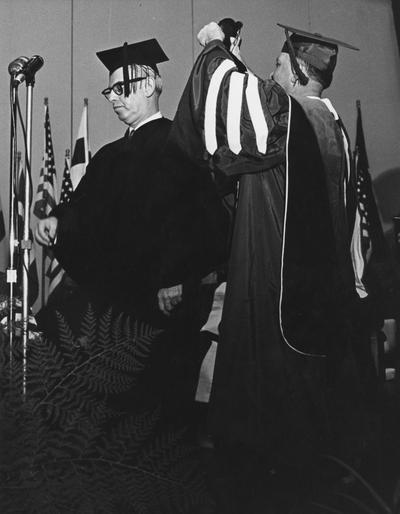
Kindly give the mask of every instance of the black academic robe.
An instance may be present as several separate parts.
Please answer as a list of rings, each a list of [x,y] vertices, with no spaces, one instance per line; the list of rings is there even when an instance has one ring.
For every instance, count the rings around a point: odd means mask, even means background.
[[[171,123],[168,119],[163,118],[151,121],[142,126],[130,137],[124,137],[102,147],[92,159],[69,204],[58,206],[54,212],[58,220],[56,256],[69,275],[92,295],[105,298],[114,307],[158,326],[163,326],[168,320],[157,307],[157,290],[178,284],[191,285],[224,260],[224,224],[210,225],[210,221],[216,217],[220,204],[211,179],[197,172],[194,166],[184,168],[171,156],[165,157],[164,150]]]
[[[346,341],[346,307],[355,294],[350,255],[343,250],[349,243],[347,226],[338,222],[344,211],[344,196],[339,196],[339,177],[327,177],[325,165],[332,155],[322,153],[313,127],[298,101],[288,96],[279,85],[270,80],[262,81],[251,75],[241,73],[221,43],[215,41],[206,46],[196,62],[180,102],[172,131],[173,143],[184,153],[190,153],[195,161],[202,161],[215,170],[239,178],[239,184],[225,300],[222,317],[211,399],[211,431],[218,440],[262,448],[272,457],[277,454],[295,462],[308,455],[327,431],[326,404],[327,358],[344,352]],[[340,161],[344,156],[338,151]]]
[[[67,273],[78,285],[77,289],[68,290],[58,302],[44,307],[39,317],[40,327],[52,341],[63,341],[63,328],[58,312],[65,320],[75,337],[85,336],[88,311],[95,330],[104,331],[105,320],[128,327],[134,333],[138,324],[154,334],[147,351],[141,355],[141,368],[131,370],[135,378],[133,386],[106,399],[111,408],[136,414],[153,411],[162,424],[187,422],[187,410],[193,402],[198,362],[198,339],[201,314],[200,279],[226,260],[227,217],[210,174],[200,173],[196,166],[177,160],[174,155],[163,153],[172,123],[163,117],[142,125],[131,137],[126,136],[102,147],[93,157],[69,204],[57,206],[53,214],[59,219],[55,254]],[[158,307],[157,293],[160,288],[183,284],[183,299],[168,317]],[[111,368],[117,365],[112,352],[109,360]],[[110,346],[114,336],[110,327]]]

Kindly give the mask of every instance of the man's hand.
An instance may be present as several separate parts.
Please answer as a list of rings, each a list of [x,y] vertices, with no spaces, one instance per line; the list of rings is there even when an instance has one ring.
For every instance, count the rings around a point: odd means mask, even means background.
[[[58,222],[57,218],[53,217],[49,217],[39,221],[35,229],[35,238],[38,243],[45,246],[50,246],[54,241],[57,231]]]
[[[223,41],[224,39],[224,34],[222,30],[219,25],[215,22],[211,22],[203,27],[199,32],[197,36],[198,41],[202,46],[206,46],[210,41],[214,40],[218,40]]]
[[[159,290],[157,295],[158,297],[158,302],[160,310],[166,315],[170,315],[172,311],[182,300],[182,284],[181,284],[167,288],[163,288]]]

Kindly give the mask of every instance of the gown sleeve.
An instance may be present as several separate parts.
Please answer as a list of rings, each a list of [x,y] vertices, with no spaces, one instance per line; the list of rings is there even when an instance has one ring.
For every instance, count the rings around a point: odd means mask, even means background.
[[[114,210],[115,198],[118,198],[120,186],[119,181],[107,181],[107,195],[104,191],[104,181],[98,176],[97,169],[99,161],[108,160],[110,152],[99,151],[93,158],[79,184],[73,194],[70,203],[58,205],[51,214],[58,218],[57,242],[54,249],[57,258],[70,277],[80,283],[86,283],[90,281],[95,263],[93,257],[96,253],[94,249],[99,247],[99,242],[105,234],[112,233],[112,219],[108,214]],[[101,256],[97,255],[97,260],[101,260]]]
[[[289,98],[281,87],[271,80],[263,81],[242,68],[240,70],[232,56],[219,41],[213,41],[207,45],[196,61],[178,107],[171,134],[171,142],[180,148],[180,150],[199,162],[207,162],[211,169],[223,171],[227,175],[237,175],[263,171],[285,162],[285,151],[290,105]]]

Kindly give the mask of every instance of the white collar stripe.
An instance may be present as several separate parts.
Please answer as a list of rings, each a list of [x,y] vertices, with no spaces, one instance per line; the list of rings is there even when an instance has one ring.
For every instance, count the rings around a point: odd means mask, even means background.
[[[232,152],[238,155],[242,148],[240,138],[241,134],[240,130],[240,126],[242,106],[243,89],[244,81],[244,75],[236,72],[232,72],[230,79],[227,115],[227,138],[229,147]]]
[[[218,67],[213,74],[211,78],[207,94],[205,106],[204,133],[205,141],[205,145],[208,152],[213,155],[217,149],[216,124],[216,110],[219,90],[225,75],[231,68],[235,67],[234,62],[229,59],[225,59]]]
[[[158,119],[160,119],[163,117],[160,111],[158,111],[158,112],[150,116],[144,120],[139,123],[135,128],[130,127],[129,130],[130,134],[131,133],[135,131],[140,127],[146,124],[151,121]]]
[[[246,98],[251,120],[254,128],[257,147],[258,151],[264,154],[267,152],[268,126],[263,111],[258,88],[258,81],[255,76],[250,74],[248,77],[248,81],[246,91]]]

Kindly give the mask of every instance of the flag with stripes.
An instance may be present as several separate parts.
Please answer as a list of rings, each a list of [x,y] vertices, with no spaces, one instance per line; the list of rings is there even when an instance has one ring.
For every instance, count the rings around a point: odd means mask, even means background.
[[[70,163],[69,150],[66,150],[63,177],[60,196],[60,204],[69,203],[70,199],[73,189],[70,172]],[[57,287],[61,282],[65,272],[56,258],[53,258],[47,271],[47,275],[49,279],[48,299]]]
[[[63,177],[60,196],[60,204],[64,204],[69,203],[73,191],[73,187],[71,177],[69,150],[66,150],[64,169]]]
[[[74,191],[75,190],[85,172],[91,156],[89,147],[88,126],[88,100],[84,99],[84,106],[81,118],[77,137],[75,143],[72,158],[70,173],[71,180]]]
[[[357,101],[357,119],[355,148],[353,157],[354,167],[356,178],[356,192],[357,208],[351,246],[353,265],[356,277],[356,285],[357,291],[360,297],[366,297],[368,294],[367,279],[368,267],[372,259],[380,258],[386,254],[386,244],[380,219],[373,191],[362,121],[360,101]]]
[[[33,213],[40,219],[46,218],[57,204],[57,185],[55,164],[50,122],[49,109],[47,99],[45,99],[44,135],[44,151],[39,181]]]
[[[5,223],[1,200],[0,196],[0,271],[4,272],[7,268],[8,264],[8,248],[6,236]]]
[[[34,209],[34,214],[40,219],[48,217],[57,204],[57,180],[54,155],[49,112],[48,99],[45,97],[44,104],[45,108],[44,125],[44,146],[42,164]],[[42,266],[43,272],[47,265],[47,269],[45,275],[49,278],[48,295],[53,291],[58,282],[54,283],[51,282],[58,276],[54,274],[54,270],[59,268],[59,264],[51,250],[47,248],[43,250],[42,258],[43,260]],[[44,304],[45,296],[45,280],[42,276],[42,301]]]
[[[18,152],[17,165],[18,172],[17,191],[17,197],[16,236],[17,240],[21,242],[24,238],[24,231],[25,209],[24,203],[25,197],[25,188],[26,174],[23,165],[20,152]],[[32,229],[29,227],[29,239],[32,243],[29,255],[28,281],[29,287],[28,291],[29,295],[29,305],[32,307],[38,297],[39,291],[39,283],[36,259],[35,247],[33,241],[33,236]],[[23,255],[21,246],[19,248],[19,258],[18,273],[19,281],[22,277]]]

